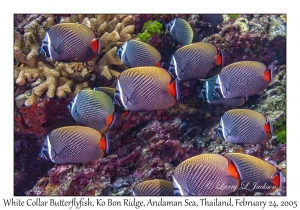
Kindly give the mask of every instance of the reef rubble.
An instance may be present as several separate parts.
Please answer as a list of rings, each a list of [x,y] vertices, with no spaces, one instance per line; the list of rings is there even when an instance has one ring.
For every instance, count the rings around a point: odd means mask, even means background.
[[[235,145],[222,140],[216,133],[220,118],[230,107],[208,104],[197,97],[202,85],[201,81],[180,81],[181,100],[169,109],[143,112],[133,112],[122,121],[115,124],[109,133],[111,141],[111,154],[101,159],[85,164],[56,165],[37,156],[46,135],[58,127],[78,124],[72,118],[66,106],[80,90],[103,86],[115,87],[117,75],[127,68],[114,53],[127,40],[136,38],[136,34],[140,32],[144,23],[150,20],[156,20],[164,25],[176,16],[188,21],[194,32],[194,41],[208,42],[224,50],[225,65],[238,61],[249,60],[258,61],[267,65],[278,59],[278,64],[275,74],[275,80],[266,90],[250,99],[243,107],[261,112],[269,119],[277,122],[286,117],[286,37],[284,16],[277,14],[251,15],[241,14],[234,18],[228,17],[213,28],[200,14],[157,15],[136,14],[128,15],[85,15],[81,14],[61,16],[42,14],[44,15],[15,15],[14,28],[14,91],[15,95],[14,120],[14,195],[71,195],[75,196],[116,195],[130,195],[131,187],[136,183],[149,179],[162,179],[171,180],[172,173],[176,166],[187,158],[203,153],[215,153],[240,152],[256,156],[283,170],[287,171],[286,143],[279,142],[276,135],[264,145]],[[78,22],[86,25],[92,29],[103,44],[100,56],[88,63],[66,63],[47,60],[37,53],[46,30],[58,22]],[[155,47],[162,54],[162,61],[166,62],[179,46],[174,43],[169,33],[163,28],[161,33],[148,39],[147,43]],[[241,189],[230,195],[267,195]],[[284,179],[283,188],[268,195],[286,195],[286,184]]]

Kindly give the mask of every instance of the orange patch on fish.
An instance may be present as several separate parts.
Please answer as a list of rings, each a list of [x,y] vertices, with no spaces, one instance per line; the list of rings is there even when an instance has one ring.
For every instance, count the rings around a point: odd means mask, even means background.
[[[122,117],[124,118],[131,112],[128,110],[124,110],[122,113]]]
[[[281,186],[280,185],[280,175],[276,175],[276,176],[272,178],[272,183],[277,187]]]
[[[235,177],[233,178],[239,179],[239,174],[236,167],[232,161],[231,161],[228,166],[227,169],[226,169],[230,176]]]
[[[112,114],[108,116],[106,120],[106,125],[109,126],[113,120],[113,116],[114,118],[113,114]]]
[[[99,140],[99,145],[102,150],[105,151],[106,149],[106,140],[104,136]]]
[[[161,62],[156,62],[155,65],[156,67],[160,67],[161,66]]]
[[[270,70],[266,70],[268,71],[265,71],[263,75],[263,79],[268,82],[272,81],[271,80],[271,77]]]
[[[221,52],[220,50],[216,57],[216,64],[217,66],[221,66],[222,62]]]
[[[267,133],[271,133],[269,124],[267,122],[264,126],[264,131]]]
[[[176,98],[176,84],[174,79],[169,85],[168,88],[170,94],[175,98]]]
[[[95,52],[97,53],[98,51],[98,46],[99,48],[98,44],[98,40],[97,39],[93,39],[91,42],[91,49]]]

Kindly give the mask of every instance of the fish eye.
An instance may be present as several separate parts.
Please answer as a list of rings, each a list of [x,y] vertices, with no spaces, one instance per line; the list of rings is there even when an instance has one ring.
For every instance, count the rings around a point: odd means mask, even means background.
[[[212,96],[221,97],[222,96],[221,89],[220,88],[216,88],[214,92],[213,90]]]

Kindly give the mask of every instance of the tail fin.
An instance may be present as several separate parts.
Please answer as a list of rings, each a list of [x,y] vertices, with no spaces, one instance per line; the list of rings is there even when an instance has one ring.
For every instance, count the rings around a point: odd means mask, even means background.
[[[225,57],[224,50],[221,49],[220,51],[221,55],[221,66],[223,70],[225,63]]]
[[[105,136],[106,146],[105,153],[108,154],[109,154],[110,150],[110,143],[109,132],[106,132]]]
[[[268,123],[270,130],[271,135],[272,134],[273,137],[274,135],[274,130],[272,121],[269,121]]]
[[[104,137],[104,133],[102,137],[99,141],[99,145],[102,150],[107,154],[109,154],[110,150],[110,141],[108,132],[106,132],[105,135]]]
[[[179,101],[180,101],[180,91],[179,84],[179,80],[177,77],[175,80],[175,84],[176,96],[176,100]]]
[[[280,171],[280,181],[279,188],[281,191],[283,184],[283,178],[284,176],[283,171]]]
[[[270,82],[273,83],[274,81],[274,73],[275,75],[274,71],[276,70],[276,66],[275,66],[278,62],[278,60],[273,61],[271,64],[270,64],[268,68],[270,71]]]

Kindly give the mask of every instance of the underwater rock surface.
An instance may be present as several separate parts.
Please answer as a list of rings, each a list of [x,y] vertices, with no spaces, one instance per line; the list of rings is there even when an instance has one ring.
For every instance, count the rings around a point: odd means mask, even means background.
[[[237,145],[226,142],[216,134],[220,118],[224,112],[233,108],[220,105],[212,105],[203,101],[197,96],[203,85],[198,81],[180,81],[181,100],[168,109],[156,111],[133,112],[122,121],[115,124],[110,132],[111,146],[110,154],[101,159],[84,164],[56,165],[37,156],[46,136],[53,130],[63,126],[76,125],[66,106],[80,90],[103,86],[115,87],[118,74],[127,68],[118,59],[114,52],[127,40],[136,38],[135,34],[140,33],[145,22],[155,20],[164,25],[176,17],[184,19],[190,24],[194,32],[194,42],[202,41],[210,43],[224,50],[225,66],[234,62],[247,60],[258,61],[268,65],[275,60],[279,60],[275,75],[275,81],[268,86],[266,90],[259,94],[249,98],[248,102],[240,108],[251,109],[262,113],[276,124],[274,128],[285,133],[286,113],[286,24],[282,15],[239,15],[235,18],[228,18],[214,27],[200,15],[174,15],[136,15],[77,15],[62,17],[54,15],[25,15],[15,15],[14,25],[15,31],[15,54],[14,85],[16,102],[14,112],[14,195],[129,195],[133,185],[147,179],[161,179],[170,180],[175,167],[188,158],[203,153],[216,153],[239,152],[255,156],[262,159],[286,172],[286,146],[285,139],[279,141],[276,135],[264,145]],[[99,58],[87,64],[46,61],[36,53],[41,41],[40,34],[32,31],[43,33],[59,21],[65,22],[79,22],[90,26],[97,36],[105,41],[105,45]],[[170,57],[180,46],[174,44],[171,36],[163,27],[160,34],[150,37],[146,42],[160,51],[163,62],[169,62]],[[262,193],[254,193],[244,189],[240,189],[230,195],[266,195]],[[286,195],[285,180],[282,189],[267,195]],[[112,41],[110,45],[108,35]]]

